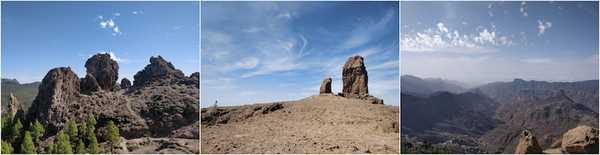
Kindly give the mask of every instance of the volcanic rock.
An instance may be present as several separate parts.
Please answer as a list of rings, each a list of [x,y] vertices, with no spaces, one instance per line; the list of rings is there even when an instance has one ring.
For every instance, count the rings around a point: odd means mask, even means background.
[[[81,93],[90,95],[92,92],[96,92],[100,90],[101,89],[100,86],[94,76],[88,73],[85,78],[82,78],[81,81],[80,87]]]
[[[127,88],[131,87],[131,84],[130,80],[126,79],[128,78],[123,78],[120,83],[120,88],[123,89],[129,89]]]
[[[343,87],[342,94],[346,97],[352,97],[359,98],[363,97],[368,96],[368,80],[367,71],[365,66],[363,56],[353,56],[348,59],[343,67],[342,73],[343,83]]]
[[[14,93],[10,93],[9,98],[9,106],[8,104],[10,114],[12,119],[13,117],[14,119],[15,114],[17,114],[17,112],[20,108],[19,109],[20,105],[20,104],[18,100],[13,94]]]
[[[116,61],[112,60],[110,54],[107,53],[103,54],[100,53],[93,56],[86,61],[85,65],[87,73],[92,75],[96,79],[98,84],[102,88],[100,89],[111,91],[114,87],[118,78],[118,71],[119,67]]]
[[[155,57],[150,57],[150,64],[146,66],[143,70],[138,72],[134,75],[134,79],[133,86],[138,87],[146,85],[150,85],[153,83],[162,83],[179,82],[182,80],[187,79],[182,71],[175,69],[173,65],[165,60],[160,56]]]
[[[518,144],[515,151],[515,154],[541,154],[543,150],[542,149],[539,145],[535,136],[530,130],[526,129],[521,133],[521,136]]]
[[[50,126],[49,127],[50,131],[58,129],[56,125],[62,125],[66,120],[63,113],[57,112],[67,108],[67,103],[77,99],[80,91],[80,82],[78,76],[72,71],[70,67],[59,67],[51,70],[47,73],[40,84],[38,93],[32,105],[28,111],[28,116],[29,120],[37,119],[44,124],[55,124]]]
[[[572,129],[563,134],[562,138],[562,142],[561,146],[562,150],[571,154],[581,153],[596,154],[598,153],[599,145],[598,133],[599,133],[597,128],[593,128],[589,126],[579,126]]]
[[[327,78],[323,80],[320,87],[320,92],[318,93],[323,94],[332,94],[331,86],[332,80],[331,78]]]

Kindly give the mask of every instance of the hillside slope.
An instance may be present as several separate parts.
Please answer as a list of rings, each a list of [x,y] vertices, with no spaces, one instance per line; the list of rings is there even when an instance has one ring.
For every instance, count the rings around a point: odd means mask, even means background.
[[[397,106],[389,106],[378,104],[370,104],[365,100],[353,99],[330,95],[323,95],[310,97],[296,101],[228,107],[220,107],[202,108],[201,113],[202,118],[201,135],[201,153],[207,153],[399,153],[399,139],[398,118],[399,110]]]
[[[29,108],[35,97],[38,91],[38,88],[40,84],[40,82],[35,82],[22,84],[17,81],[18,80],[12,79],[2,79],[1,82],[1,90],[2,94],[1,99],[2,103],[1,103],[3,111],[4,110],[8,110],[7,106],[9,102],[9,96],[12,92],[19,100],[22,106],[25,109]]]

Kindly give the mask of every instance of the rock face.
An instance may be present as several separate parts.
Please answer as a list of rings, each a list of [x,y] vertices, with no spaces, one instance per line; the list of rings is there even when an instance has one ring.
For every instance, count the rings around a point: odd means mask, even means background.
[[[92,75],[97,81],[102,90],[106,90],[111,91],[114,87],[118,78],[118,71],[119,67],[116,61],[112,60],[110,54],[107,53],[103,54],[97,54],[88,59],[85,64],[86,70],[87,73]]]
[[[128,78],[123,78],[120,83],[120,88],[123,89],[129,89],[127,88],[131,87],[131,84],[130,80],[126,79]]]
[[[55,68],[49,71],[43,79],[41,85],[40,83],[38,94],[28,112],[28,116],[29,120],[33,120],[37,119],[44,124],[49,125],[48,129],[51,133],[56,131],[58,125],[62,125],[66,121],[63,113],[57,112],[68,108],[67,107],[67,103],[76,100],[80,92],[80,81],[77,75],[72,71],[70,67],[58,67],[60,68]]]
[[[579,126],[566,132],[562,137],[562,142],[561,147],[563,151],[573,154],[580,153],[585,153],[598,154],[599,144],[598,133],[599,133],[597,128],[593,128],[589,126]]]
[[[18,99],[11,93],[10,92],[9,98],[10,102],[9,100],[9,106],[8,104],[10,115],[11,113],[11,118],[12,118],[16,115],[20,105]]]
[[[530,130],[526,129],[521,133],[521,136],[518,144],[515,151],[515,154],[542,154],[543,152],[542,148],[539,145],[535,136]]]
[[[359,98],[368,96],[368,80],[367,71],[365,66],[363,57],[358,55],[349,58],[344,65],[342,70],[343,84],[342,94],[346,97],[354,97]]]
[[[178,82],[182,79],[187,79],[181,70],[175,69],[173,65],[165,60],[160,56],[155,57],[150,57],[150,64],[145,67],[142,71],[140,71],[134,75],[134,79],[133,86],[138,87],[154,83],[174,82]]]
[[[81,80],[80,89],[82,94],[88,94],[88,95],[92,93],[92,92],[96,92],[100,90],[101,89],[100,86],[94,76],[90,74],[86,74],[86,77],[82,79]]]
[[[331,78],[327,78],[323,80],[320,87],[320,91],[319,94],[332,94],[331,86],[332,80]]]

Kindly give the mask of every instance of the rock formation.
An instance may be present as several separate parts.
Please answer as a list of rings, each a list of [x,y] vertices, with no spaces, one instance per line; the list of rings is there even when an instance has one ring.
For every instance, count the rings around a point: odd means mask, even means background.
[[[572,129],[563,134],[562,138],[561,147],[562,151],[567,152],[572,154],[587,153],[597,154],[599,147],[598,135],[599,133],[597,128],[593,128],[589,126],[579,126]]]
[[[118,66],[104,54],[99,54],[87,60],[88,75],[80,81],[77,75],[69,68],[63,67],[50,70],[40,85],[38,94],[27,114],[27,121],[40,120],[46,127],[47,135],[51,136],[64,126],[67,120],[83,121],[91,115],[95,116],[100,127],[109,121],[113,121],[118,127],[122,136],[127,139],[146,137],[168,137],[171,132],[198,122],[199,114],[198,100],[199,96],[197,81],[191,86],[180,81],[193,81],[161,58],[152,58],[151,63],[144,71],[139,72],[137,78],[144,82],[134,89],[126,91],[110,91],[121,86],[124,90],[132,84],[127,79],[123,79],[120,86],[115,84],[116,78],[112,78],[116,73]],[[177,136],[182,137],[189,136],[186,130],[182,129]],[[99,81],[103,81],[106,87],[108,82],[111,87],[107,91]],[[87,95],[80,95],[80,93],[90,93]],[[97,79],[104,76],[105,80]],[[96,90],[106,90],[93,93]]]
[[[178,82],[186,78],[182,71],[175,69],[173,65],[165,60],[160,56],[155,57],[150,57],[150,64],[145,67],[142,71],[140,71],[134,75],[134,79],[133,86],[138,87],[155,83],[161,83]]]
[[[88,59],[85,64],[86,70],[87,73],[92,75],[97,81],[102,90],[106,90],[111,91],[114,87],[118,78],[118,71],[119,67],[116,61],[112,60],[110,54],[107,53],[103,54],[97,54]]]
[[[515,151],[515,154],[540,154],[542,153],[542,149],[539,145],[535,136],[530,130],[526,129],[521,133],[520,138],[520,139]]]
[[[17,112],[20,108],[19,109],[20,105],[20,104],[18,100],[13,94],[14,93],[10,93],[9,98],[9,104],[8,106],[11,117],[11,118],[15,118],[14,117],[17,113]]]
[[[363,57],[356,55],[358,56],[353,56],[348,59],[344,65],[342,70],[343,84],[342,94],[346,97],[351,97],[360,98],[368,96],[368,79],[366,67],[365,68]]]
[[[327,78],[323,80],[320,87],[320,92],[318,93],[323,94],[333,94],[331,88],[332,79],[331,78]]]
[[[49,129],[51,133],[56,131],[57,127],[67,121],[64,113],[58,112],[67,108],[67,103],[75,100],[78,98],[80,91],[80,81],[76,74],[72,71],[70,67],[58,67],[60,68],[55,68],[49,71],[43,79],[41,85],[40,83],[38,94],[28,112],[28,119],[33,120],[37,119],[44,124],[49,125],[48,129]]]
[[[123,78],[120,83],[120,88],[123,89],[129,89],[127,88],[131,87],[131,83],[129,79],[125,78]]]
[[[87,75],[86,73],[86,77],[81,79],[80,88],[82,94],[88,94],[88,95],[92,93],[93,92],[99,91],[101,89],[100,86],[94,76],[88,73]]]

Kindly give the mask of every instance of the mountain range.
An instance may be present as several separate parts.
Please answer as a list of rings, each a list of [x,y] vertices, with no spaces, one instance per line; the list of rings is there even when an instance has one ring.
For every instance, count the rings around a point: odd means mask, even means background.
[[[414,76],[404,75],[409,79],[401,81],[402,88],[401,93],[401,128],[404,139],[413,143],[403,143],[403,147],[413,147],[415,143],[427,143],[446,147],[454,153],[513,153],[518,142],[520,133],[524,129],[532,129],[540,141],[540,145],[545,148],[559,146],[561,134],[580,125],[588,125],[598,128],[598,80],[566,82],[527,81],[519,79],[509,82],[495,82],[469,89],[463,88],[464,92],[458,91],[462,88],[449,90],[447,85],[458,86],[449,82],[431,82]]]

